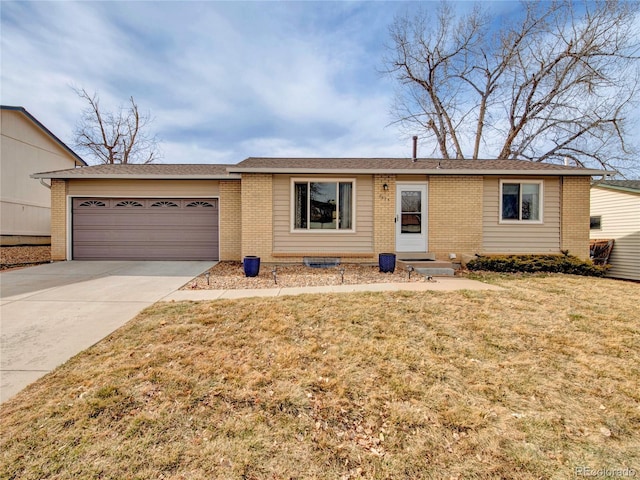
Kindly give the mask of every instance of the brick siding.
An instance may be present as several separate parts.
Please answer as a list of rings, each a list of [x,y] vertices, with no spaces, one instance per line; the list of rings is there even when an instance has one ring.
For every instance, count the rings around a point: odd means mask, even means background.
[[[374,237],[373,241],[375,258],[380,253],[395,252],[395,223],[394,221],[396,213],[395,205],[396,187],[396,179],[395,175],[374,175],[373,186],[374,197],[373,200],[374,207],[373,211],[374,233]],[[388,184],[388,190],[384,190],[384,184]]]
[[[571,177],[564,177],[562,181],[561,200],[561,250],[567,250],[571,254],[583,259],[589,259],[590,211],[590,177],[573,176]]]
[[[271,174],[243,174],[241,192],[241,223],[242,227],[241,238],[241,253],[242,257],[249,255],[259,256],[262,262],[272,262],[276,260],[272,257],[273,245],[273,179]]]
[[[220,236],[220,260],[225,261],[238,261],[242,259],[241,246],[242,219],[241,210],[241,180],[221,180],[219,184],[220,200],[220,218],[219,222]]]
[[[56,179],[51,179],[51,258],[53,261],[66,260],[67,242],[67,222],[66,220],[67,196],[68,189],[66,180]]]
[[[480,251],[482,246],[482,230],[483,180],[482,176],[439,175],[430,177],[428,193],[428,251],[434,253],[438,259],[447,259],[449,253],[455,253],[459,256],[463,253],[474,253]]]

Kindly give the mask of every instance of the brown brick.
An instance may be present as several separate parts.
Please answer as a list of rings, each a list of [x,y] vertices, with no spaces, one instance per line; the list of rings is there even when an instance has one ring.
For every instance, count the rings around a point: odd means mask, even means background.
[[[373,244],[375,257],[380,253],[391,252],[395,252],[395,215],[396,175],[374,175],[373,184],[373,188],[374,196],[373,200],[374,206],[373,212],[374,234]],[[384,191],[383,184],[387,184],[388,190]]]
[[[272,262],[276,260],[272,257],[273,245],[273,179],[271,174],[251,174],[242,174],[241,201],[241,222],[242,226],[241,241],[241,253],[242,257],[249,255],[259,256],[262,262]]]
[[[567,250],[571,254],[583,259],[589,259],[589,237],[590,231],[589,227],[590,205],[590,177],[579,176],[563,177],[561,189],[561,212],[562,218],[561,223],[561,250]]]
[[[241,180],[221,180],[219,185],[220,197],[220,223],[219,227],[220,235],[220,260],[227,261],[238,261],[242,259],[241,246],[242,223],[241,200]]]
[[[66,253],[67,249],[67,219],[66,215],[67,203],[67,195],[68,189],[66,180],[56,179],[51,179],[51,259],[55,261],[67,259]]]
[[[467,253],[479,251],[482,245],[482,230],[483,180],[482,176],[439,175],[430,177],[428,195],[428,233],[428,250],[436,254],[437,258],[446,259],[449,253],[455,253],[459,256],[463,253]]]

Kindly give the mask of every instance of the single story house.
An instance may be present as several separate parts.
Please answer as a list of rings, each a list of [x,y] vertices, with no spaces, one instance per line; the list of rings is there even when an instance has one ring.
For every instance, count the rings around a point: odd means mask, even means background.
[[[0,123],[0,239],[2,245],[37,244],[50,244],[50,226],[51,194],[47,185],[30,178],[31,174],[45,170],[58,170],[87,165],[83,160],[23,107],[6,106],[2,105]]]
[[[606,275],[613,277],[640,281],[640,180],[604,180],[593,184],[591,190],[591,220],[590,239],[614,239],[614,245],[609,259],[610,269]]]
[[[341,257],[342,262],[376,262],[379,253],[394,252],[405,258],[428,252],[443,259],[462,254],[570,253],[585,259],[589,258],[589,194],[591,177],[605,174],[600,170],[513,160],[452,160],[391,158],[250,158],[234,165],[197,164],[103,165],[36,174],[32,177],[52,180],[52,260],[89,259],[158,259],[239,260],[248,255],[260,256],[263,262],[302,262],[305,256]]]

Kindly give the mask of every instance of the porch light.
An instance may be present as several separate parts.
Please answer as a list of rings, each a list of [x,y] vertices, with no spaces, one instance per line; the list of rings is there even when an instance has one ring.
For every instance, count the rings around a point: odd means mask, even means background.
[[[383,185],[383,189],[384,191],[388,191],[389,187],[387,183],[386,183],[384,184]]]

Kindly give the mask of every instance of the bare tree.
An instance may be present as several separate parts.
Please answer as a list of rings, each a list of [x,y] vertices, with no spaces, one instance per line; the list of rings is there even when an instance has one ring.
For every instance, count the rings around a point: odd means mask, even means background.
[[[115,112],[106,112],[101,110],[99,99],[96,93],[89,95],[85,89],[74,89],[79,96],[88,103],[88,107],[83,111],[82,116],[75,130],[75,139],[76,147],[95,158],[97,164],[107,164],[152,163],[159,158],[158,142],[155,136],[149,136],[146,130],[151,121],[149,114],[141,113],[133,97],[129,97],[129,103],[126,107],[122,106]]]
[[[444,158],[477,158],[484,156],[505,159],[526,159],[534,161],[561,162],[571,158],[577,165],[597,165],[610,168],[623,168],[638,159],[627,138],[630,111],[636,106],[639,78],[638,2],[588,1],[580,4],[567,0],[554,2],[523,2],[521,16],[516,20],[496,26],[497,21],[477,6],[466,16],[457,15],[448,3],[441,3],[433,17],[426,13],[397,17],[390,28],[390,56],[385,59],[386,71],[401,84],[393,109],[395,121],[413,135],[417,129],[434,142],[434,153]]]

